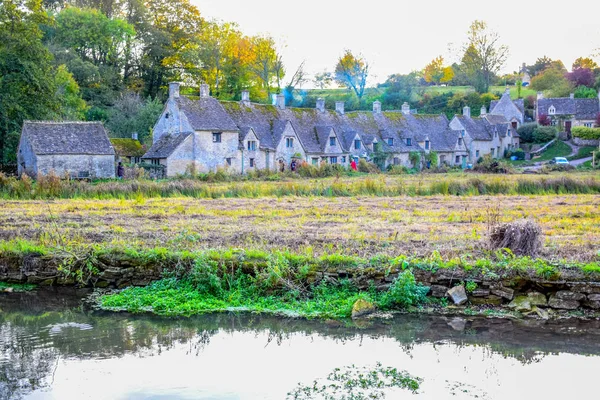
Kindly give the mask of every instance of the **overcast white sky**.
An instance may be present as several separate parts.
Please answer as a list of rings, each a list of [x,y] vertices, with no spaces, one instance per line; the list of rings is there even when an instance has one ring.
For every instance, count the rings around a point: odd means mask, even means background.
[[[573,0],[568,2],[531,0],[503,0],[499,1],[479,0],[411,0],[373,0],[367,1],[343,0],[190,0],[197,5],[205,18],[236,22],[246,35],[268,33],[279,42],[288,71],[294,70],[304,60],[310,73],[333,69],[337,59],[346,48],[364,55],[371,65],[370,85],[383,81],[391,74],[420,70],[437,55],[442,55],[449,61],[453,61],[450,56],[459,57],[458,51],[466,39],[466,33],[471,22],[476,19],[484,20],[500,34],[502,42],[510,47],[510,56],[503,72],[513,72],[524,62],[530,64],[543,55],[562,60],[568,69],[576,57],[593,55],[600,46],[600,0]],[[448,50],[450,45],[456,48],[454,54]]]

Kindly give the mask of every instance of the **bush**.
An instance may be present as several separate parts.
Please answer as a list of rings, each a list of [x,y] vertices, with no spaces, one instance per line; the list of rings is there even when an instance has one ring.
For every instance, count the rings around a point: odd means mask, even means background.
[[[367,173],[377,173],[381,171],[379,169],[375,164],[367,162],[366,160],[361,158],[359,161],[358,167],[358,171],[360,172]]]
[[[523,125],[517,129],[517,131],[519,135],[522,142],[529,143],[533,143],[533,135],[538,126],[536,123],[529,123]]]
[[[577,126],[579,127],[576,127],[572,128],[572,133],[573,137],[575,137],[586,140],[599,140],[600,138],[600,128],[592,128]]]
[[[539,126],[533,133],[533,143],[546,143],[556,138],[558,131],[556,127],[552,126]]]
[[[481,159],[481,161],[476,164],[473,169],[474,171],[482,173],[508,173],[513,172],[512,167],[504,161],[495,159],[490,156],[492,155],[486,154]]]
[[[525,160],[525,152],[523,149],[519,148],[520,149],[516,149],[510,153],[509,157],[513,157],[512,156],[516,157],[517,160]]]
[[[520,220],[513,222],[497,225],[492,228],[489,239],[491,249],[495,250],[502,249],[510,249],[516,255],[533,257],[537,255],[542,246],[541,238],[542,234],[540,226],[532,220]]]
[[[568,164],[547,164],[549,165],[544,165],[541,170],[542,173],[546,173],[558,171],[559,172],[571,171],[576,169],[576,167],[572,165]]]
[[[397,277],[392,284],[389,289],[382,297],[380,304],[382,308],[389,309],[399,307],[406,307],[416,305],[423,303],[430,288],[419,283],[417,283],[413,274],[410,270],[406,270]]]

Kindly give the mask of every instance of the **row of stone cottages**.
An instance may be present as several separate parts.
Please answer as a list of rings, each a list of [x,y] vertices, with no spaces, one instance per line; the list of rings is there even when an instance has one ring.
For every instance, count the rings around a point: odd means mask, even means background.
[[[401,111],[381,111],[381,102],[374,102],[372,112],[345,112],[343,102],[336,102],[336,110],[327,110],[323,100],[318,100],[315,109],[287,108],[283,96],[278,96],[276,106],[251,103],[248,92],[243,92],[241,102],[219,101],[210,97],[208,85],[201,85],[199,98],[194,100],[179,94],[179,83],[170,83],[169,98],[153,130],[153,146],[140,158],[146,162],[163,166],[167,176],[174,176],[192,170],[204,172],[225,168],[242,174],[254,169],[278,169],[281,160],[288,168],[293,157],[316,166],[323,162],[348,166],[352,158],[371,159],[377,148],[386,155],[385,165],[401,165],[411,167],[410,152],[417,152],[423,155],[432,151],[438,152],[439,164],[465,166],[488,154],[499,159],[506,151],[520,146],[516,128],[524,122],[523,100],[511,101],[508,90],[499,101],[492,102],[489,113],[482,107],[481,117],[471,117],[469,107],[464,108],[463,113],[450,120],[444,115],[420,115],[410,111],[408,104],[404,104]],[[25,122],[18,151],[18,171],[33,176],[54,170],[57,174],[93,178],[114,177],[115,150],[101,124],[93,122]]]

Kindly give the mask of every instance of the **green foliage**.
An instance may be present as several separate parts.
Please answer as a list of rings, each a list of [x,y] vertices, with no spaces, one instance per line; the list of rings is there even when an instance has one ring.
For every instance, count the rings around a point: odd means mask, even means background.
[[[576,99],[577,98],[584,98],[595,99],[598,97],[598,93],[594,88],[590,88],[586,86],[581,85],[576,88],[574,94]]]
[[[521,142],[528,143],[533,143],[533,135],[539,125],[536,123],[527,123],[522,125],[517,129],[517,133],[519,134]]]
[[[467,281],[465,285],[465,289],[467,292],[468,293],[472,293],[476,290],[478,286],[476,282],[472,281]]]
[[[591,128],[580,126],[576,126],[578,127],[573,127],[571,131],[573,136],[581,139],[588,140],[596,140],[600,139],[600,128]]]
[[[409,153],[409,159],[414,168],[420,169],[421,159],[421,153],[415,151]]]
[[[421,304],[425,301],[426,296],[429,291],[429,287],[417,283],[413,274],[409,269],[400,274],[394,281],[387,292],[384,293],[380,301],[380,306],[385,309],[390,309],[399,307],[404,308]]]
[[[337,368],[324,379],[319,379],[306,386],[299,383],[296,389],[287,394],[286,399],[293,400],[356,400],[379,399],[385,398],[386,389],[397,388],[406,389],[414,393],[419,389],[422,379],[412,376],[404,371],[399,371],[395,368],[389,367],[384,367],[379,363],[373,368],[359,368],[353,365],[349,367]]]
[[[549,142],[557,137],[558,131],[555,126],[539,126],[533,133],[532,139],[534,143],[545,143]]]
[[[138,133],[138,138],[141,143],[151,143],[152,139],[151,134],[152,129],[163,109],[163,105],[158,98],[153,99],[149,98],[144,101],[138,94],[130,92],[124,94],[118,99],[110,110],[106,126],[113,136],[130,138],[132,133]]]
[[[23,283],[25,284],[19,283],[15,283],[1,282],[0,280],[0,292],[26,292],[34,290],[37,286],[33,284]]]

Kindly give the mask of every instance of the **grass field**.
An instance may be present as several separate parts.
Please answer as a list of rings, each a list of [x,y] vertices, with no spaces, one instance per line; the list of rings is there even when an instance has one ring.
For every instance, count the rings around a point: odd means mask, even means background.
[[[369,258],[378,254],[428,256],[438,251],[445,259],[467,254],[479,257],[485,254],[487,225],[490,213],[497,213],[502,222],[529,217],[541,224],[545,237],[542,258],[555,260],[562,259],[587,262],[596,258],[600,249],[600,212],[597,195],[499,196],[364,197],[272,197],[225,199],[168,198],[121,200],[92,200],[2,201],[0,209],[0,241],[24,239],[47,246],[81,246],[98,245],[106,247],[134,246],[144,248],[163,247],[174,250],[191,250],[243,248],[270,251],[288,250],[298,253],[320,255],[338,253]]]
[[[516,166],[532,165],[537,162],[542,162],[549,161],[556,157],[568,157],[572,152],[571,147],[562,141],[557,140],[538,156],[534,157],[530,160],[521,160],[511,161],[509,162]]]

